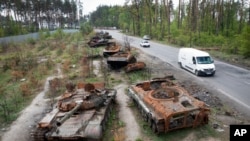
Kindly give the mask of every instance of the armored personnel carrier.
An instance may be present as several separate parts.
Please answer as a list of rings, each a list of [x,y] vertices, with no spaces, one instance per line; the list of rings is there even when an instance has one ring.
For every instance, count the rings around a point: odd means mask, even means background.
[[[56,105],[51,112],[46,115],[37,125],[36,129],[32,135],[34,141],[43,141],[66,140],[85,140],[98,141],[102,139],[103,131],[105,129],[106,123],[111,112],[112,108],[116,95],[116,90],[112,89],[107,89],[104,87],[104,83],[92,83],[94,84],[86,83],[79,83],[77,86],[72,84],[66,84],[67,91],[61,96]]]
[[[138,107],[145,121],[147,121],[151,128],[156,134],[163,133],[188,127],[194,127],[208,123],[208,117],[210,109],[206,105],[204,102],[198,100],[193,97],[182,87],[177,84],[173,83],[173,81],[168,78],[158,78],[147,81],[138,83],[129,87],[128,92],[129,96],[131,97]]]

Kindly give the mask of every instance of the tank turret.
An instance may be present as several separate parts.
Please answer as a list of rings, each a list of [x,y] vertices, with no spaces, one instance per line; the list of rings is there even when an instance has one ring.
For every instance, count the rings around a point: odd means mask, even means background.
[[[92,83],[94,84],[86,83],[80,83],[77,85],[66,84],[67,91],[61,95],[51,112],[47,114],[39,121],[35,130],[32,134],[34,141],[61,140],[102,140],[103,131],[108,118],[111,112],[116,95],[116,89],[106,89],[104,83]]]

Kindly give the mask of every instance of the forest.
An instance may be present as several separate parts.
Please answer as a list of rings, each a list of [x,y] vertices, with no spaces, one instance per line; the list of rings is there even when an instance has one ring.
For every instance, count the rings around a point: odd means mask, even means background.
[[[78,23],[77,18],[77,3],[73,0],[0,0],[0,37],[14,35],[23,34],[32,32],[36,32],[40,29],[48,28],[50,29],[54,29],[55,25],[60,28],[64,28],[66,24],[70,27]]]
[[[1,0],[0,3],[0,37],[36,32],[41,29],[45,28],[44,23],[48,24],[46,28],[53,29],[54,24],[55,25],[60,28],[72,28],[78,24],[81,24],[82,30],[85,30],[85,26],[100,27],[115,27],[129,34],[137,36],[150,35],[154,40],[165,41],[170,44],[181,46],[213,48],[213,49],[232,54],[237,54],[246,58],[250,58],[250,4],[249,0],[175,0],[173,4],[173,0],[124,0],[124,6],[112,6],[102,5],[96,8],[98,9],[88,15],[81,16],[79,21],[77,18],[77,4],[75,0],[14,0]]]
[[[112,27],[114,26],[124,31],[138,36],[149,35],[155,39],[166,41],[171,44],[175,44],[181,46],[187,46],[194,47],[194,46],[218,49],[224,52],[243,55],[245,57],[250,57],[250,2],[246,0],[179,0],[178,5],[174,5],[172,0],[132,0],[127,2],[122,6],[99,6],[90,16],[90,23],[95,26],[105,27]]]

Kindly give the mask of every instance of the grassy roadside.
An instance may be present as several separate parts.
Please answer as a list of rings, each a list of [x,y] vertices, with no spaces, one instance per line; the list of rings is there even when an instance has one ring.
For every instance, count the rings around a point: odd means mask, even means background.
[[[58,63],[61,66],[62,72],[66,77],[67,81],[70,80],[76,80],[77,77],[84,79],[84,74],[73,70],[77,70],[81,69],[81,60],[83,56],[87,54],[91,54],[86,45],[87,39],[88,41],[88,36],[84,37],[79,33],[69,34],[64,33],[60,30],[58,30],[52,34],[45,33],[41,34],[41,38],[38,40],[28,39],[25,43],[21,43],[15,44],[15,43],[0,45],[0,55],[0,85],[0,127],[4,127],[7,126],[17,118],[24,107],[28,106],[32,100],[43,88],[44,83],[46,78],[51,75],[57,74],[57,67]],[[65,90],[64,85],[63,88],[56,92],[60,93]],[[74,65],[77,67],[75,68],[71,67]],[[91,79],[89,76],[88,78],[90,81]]]
[[[130,84],[142,80],[146,80],[151,77],[150,70],[144,70],[128,74],[121,73],[121,77],[117,78],[110,75],[110,72],[106,72],[102,71],[101,73],[107,73],[107,78],[97,77],[93,74],[94,67],[87,67],[82,62],[83,57],[87,54],[93,55],[101,53],[101,49],[90,50],[86,48],[86,39],[79,34],[65,34],[58,31],[56,34],[50,35],[44,39],[38,41],[30,40],[26,43],[22,44],[10,44],[5,52],[1,52],[1,57],[0,61],[2,68],[7,70],[5,71],[1,70],[0,77],[0,82],[2,87],[0,87],[0,109],[0,122],[1,126],[5,126],[15,120],[18,116],[20,111],[27,106],[41,89],[47,76],[56,73],[56,65],[60,63],[65,78],[62,82],[72,81],[73,82],[85,81],[90,82],[103,81],[107,80],[109,88],[117,84],[122,83],[125,78]],[[138,121],[141,126],[141,129],[145,129],[145,137],[158,141],[164,140],[167,138],[171,140],[182,139],[193,133],[195,137],[202,138],[211,137],[217,137],[221,135],[215,133],[211,124],[197,129],[184,129],[177,132],[172,132],[168,134],[160,136],[154,135],[146,124],[138,118]],[[115,122],[110,122],[110,126],[121,127],[125,126],[117,117],[114,112],[111,119]],[[61,88],[57,91],[57,94],[61,94],[61,92],[65,90],[64,83],[60,83]],[[115,136],[110,136],[110,140],[115,140]],[[96,58],[90,58],[89,61],[92,61]],[[136,110],[132,108],[138,117]],[[111,129],[109,135],[113,135]],[[135,139],[138,141],[144,139]]]

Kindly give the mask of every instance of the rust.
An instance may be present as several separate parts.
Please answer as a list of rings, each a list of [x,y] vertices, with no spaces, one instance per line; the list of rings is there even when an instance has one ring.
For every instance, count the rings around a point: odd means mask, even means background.
[[[138,107],[144,118],[150,125],[150,126],[155,133],[164,133],[178,129],[190,127],[194,127],[208,123],[208,119],[209,109],[204,102],[198,100],[191,96],[184,88],[170,80],[168,76],[164,78],[160,78],[149,80],[150,81],[141,82],[131,86],[128,90],[129,90],[129,94],[133,101],[137,103]]]
[[[45,115],[42,120],[38,121],[37,128],[32,134],[33,139],[41,141],[50,140],[101,140],[107,119],[110,115],[112,108],[116,95],[116,89],[109,89],[105,88],[105,84],[101,82],[93,83],[85,83],[81,82],[76,85],[72,83],[69,83],[66,85],[67,89],[61,96],[58,100],[51,112]]]
[[[107,57],[119,52],[121,50],[121,46],[115,43],[113,44],[111,44],[104,48],[103,52],[103,56],[106,57]]]
[[[99,36],[95,36],[91,38],[87,43],[89,46],[90,47],[95,47],[104,46],[109,44],[109,40],[105,38]]]
[[[137,63],[132,63],[127,65],[125,68],[125,72],[127,72],[127,73],[132,71],[144,69],[146,66],[147,65],[143,62],[135,62]]]
[[[118,69],[126,66],[129,64],[134,63],[136,62],[136,58],[135,57],[131,52],[127,51],[128,52],[120,51],[122,52],[118,52],[112,55],[107,58],[107,62],[110,66],[110,67],[114,69]]]

